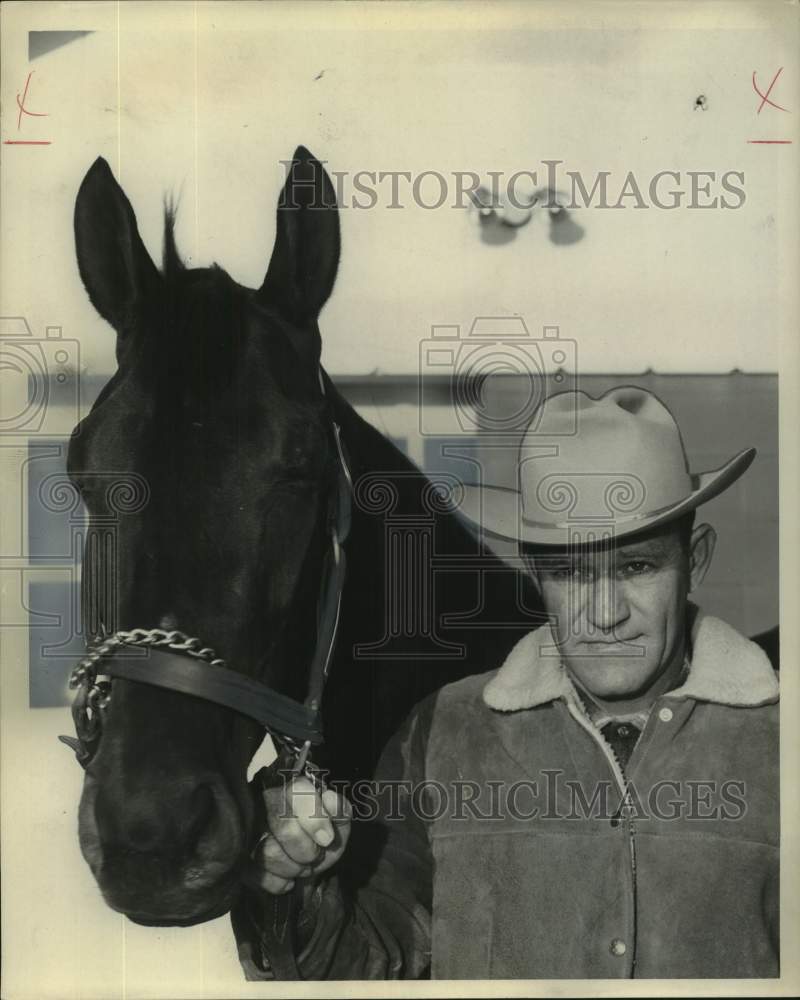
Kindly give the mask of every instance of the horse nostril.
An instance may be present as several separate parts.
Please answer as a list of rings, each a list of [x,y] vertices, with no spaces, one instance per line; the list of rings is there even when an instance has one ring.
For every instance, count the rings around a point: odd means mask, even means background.
[[[94,803],[94,816],[100,841],[112,850],[177,858],[196,854],[202,856],[235,853],[239,818],[234,800],[223,785],[215,781],[198,784],[194,781],[188,785],[182,783],[168,792],[163,789],[159,804],[148,795],[110,793],[98,790]]]
[[[243,820],[234,797],[225,786],[220,783],[201,787],[202,795],[195,794],[195,808],[198,810],[191,828],[191,845],[197,858],[207,861],[225,859],[227,863],[233,863],[242,849],[245,841],[245,832],[242,824]]]

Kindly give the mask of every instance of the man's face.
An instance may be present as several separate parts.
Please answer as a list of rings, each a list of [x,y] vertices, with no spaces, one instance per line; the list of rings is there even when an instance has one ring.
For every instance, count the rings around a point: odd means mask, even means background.
[[[535,573],[559,643],[562,659],[579,683],[598,698],[613,699],[636,698],[646,692],[669,666],[684,655],[687,598],[699,568],[701,577],[710,556],[706,532],[714,533],[707,525],[695,529],[688,553],[677,531],[669,529],[602,548],[578,548],[536,560]],[[698,556],[702,557],[703,567],[698,567]],[[699,544],[704,552],[694,551]]]

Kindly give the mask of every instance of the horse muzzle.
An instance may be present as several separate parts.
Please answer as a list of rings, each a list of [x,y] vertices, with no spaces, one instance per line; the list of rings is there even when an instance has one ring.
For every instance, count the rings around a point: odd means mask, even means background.
[[[109,787],[87,774],[79,810],[79,829],[81,849],[109,906],[143,924],[193,924],[222,914],[230,908],[238,890],[241,871],[247,856],[248,824],[232,794],[218,778],[181,782],[171,778],[169,788],[161,789],[157,796]]]

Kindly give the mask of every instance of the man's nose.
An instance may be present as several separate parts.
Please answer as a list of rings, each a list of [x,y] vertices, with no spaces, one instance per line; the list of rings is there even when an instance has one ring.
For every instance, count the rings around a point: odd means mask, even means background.
[[[590,590],[587,611],[587,618],[591,631],[609,633],[628,618],[630,612],[624,585],[611,574],[599,574]]]

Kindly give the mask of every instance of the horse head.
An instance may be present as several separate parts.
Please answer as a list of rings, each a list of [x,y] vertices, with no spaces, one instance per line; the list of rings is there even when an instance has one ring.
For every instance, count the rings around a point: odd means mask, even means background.
[[[74,213],[79,272],[94,307],[116,332],[118,369],[71,437],[67,471],[90,513],[84,567],[84,622],[97,641],[121,629],[177,630],[214,649],[229,668],[302,701],[316,636],[315,614],[325,553],[330,491],[336,487],[337,452],[319,369],[321,344],[317,318],[333,287],[339,258],[339,225],[333,188],[322,166],[300,146],[278,203],[276,241],[265,279],[258,291],[239,286],[221,267],[186,268],[174,244],[174,211],[166,209],[162,268],[156,268],[139,234],[133,209],[106,162],[98,158],[81,184]],[[246,779],[248,762],[263,737],[263,728],[243,715],[199,697],[117,677],[102,716],[102,735],[87,766],[79,810],[80,845],[109,906],[142,923],[187,924],[214,917],[231,908],[252,843],[253,807]],[[115,482],[141,483],[141,499],[120,512],[113,504]]]

